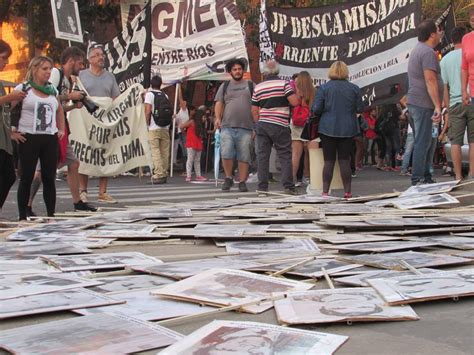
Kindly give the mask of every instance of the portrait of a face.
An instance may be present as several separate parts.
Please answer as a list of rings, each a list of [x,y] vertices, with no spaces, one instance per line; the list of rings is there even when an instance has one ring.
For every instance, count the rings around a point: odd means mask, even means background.
[[[439,299],[457,296],[465,296],[474,294],[474,286],[473,271],[470,269],[464,270],[432,273],[427,275],[412,275],[389,279],[380,279],[368,280],[368,283],[390,304],[401,304],[414,302],[433,299]]]
[[[215,321],[197,330],[177,343],[164,350],[163,355],[214,355],[248,354],[253,355],[288,354],[332,354],[346,341],[347,337],[314,331],[301,330],[261,323],[228,321]]]
[[[410,307],[389,307],[385,305],[385,301],[371,288],[366,288],[351,288],[294,292],[288,293],[286,298],[275,301],[275,308],[279,320],[288,324],[311,324],[337,322],[344,321],[393,320],[414,320],[419,318]]]
[[[244,330],[235,329],[227,327],[223,327],[203,338],[198,345],[191,350],[193,355],[221,355],[240,354],[263,355],[269,355],[274,354],[274,349],[272,339],[265,334],[265,332],[261,332],[244,329]]]
[[[53,126],[53,120],[54,112],[52,107],[49,103],[45,102],[38,102],[36,107],[35,118],[35,125],[36,123],[35,132],[52,132]]]

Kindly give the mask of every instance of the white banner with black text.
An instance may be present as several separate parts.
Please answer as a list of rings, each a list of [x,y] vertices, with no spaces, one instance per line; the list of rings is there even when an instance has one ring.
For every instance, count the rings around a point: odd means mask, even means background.
[[[152,166],[150,149],[148,143],[148,133],[144,115],[143,100],[142,96],[143,88],[140,84],[134,84],[114,100],[104,97],[89,97],[100,107],[92,115],[84,108],[73,110],[67,115],[71,133],[69,137],[70,143],[76,156],[80,162],[79,172],[86,175],[99,176],[113,176],[141,166]]]

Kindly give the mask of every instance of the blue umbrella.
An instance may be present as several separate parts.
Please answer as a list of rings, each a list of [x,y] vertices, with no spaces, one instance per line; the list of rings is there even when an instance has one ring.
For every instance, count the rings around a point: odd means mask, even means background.
[[[220,166],[220,150],[221,140],[220,129],[216,129],[214,136],[214,168],[215,182],[217,188]]]

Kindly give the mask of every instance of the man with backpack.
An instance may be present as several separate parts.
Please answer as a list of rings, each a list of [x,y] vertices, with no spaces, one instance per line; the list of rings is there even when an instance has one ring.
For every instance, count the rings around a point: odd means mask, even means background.
[[[225,176],[225,180],[221,191],[229,191],[234,182],[233,175],[233,162],[236,157],[238,162],[239,180],[239,192],[248,192],[246,184],[251,160],[251,149],[254,124],[251,112],[251,100],[254,86],[253,82],[249,81],[243,79],[245,64],[241,59],[233,59],[227,63],[225,69],[231,76],[231,80],[223,83],[219,88],[215,98],[215,129],[221,129],[221,155]]]
[[[160,90],[162,83],[162,78],[159,76],[153,76],[151,80],[151,90],[145,94],[145,116],[148,127],[148,136],[154,167],[152,178],[152,183],[163,184],[167,182],[169,164],[170,148],[170,140],[169,127],[172,120],[172,116],[173,110],[170,102],[166,94]]]

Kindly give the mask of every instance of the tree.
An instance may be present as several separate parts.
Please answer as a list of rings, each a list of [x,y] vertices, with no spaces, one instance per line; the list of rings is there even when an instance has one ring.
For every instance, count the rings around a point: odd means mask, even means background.
[[[46,50],[46,53],[53,58],[58,59],[61,53],[68,45],[67,41],[55,39],[54,26],[52,21],[45,21],[45,19],[51,19],[51,5],[50,1],[42,0],[0,0],[0,10],[2,10],[3,19],[0,15],[0,21],[8,20],[10,16],[24,17],[28,18],[28,22],[29,42],[33,49],[37,49]],[[98,1],[77,0],[81,19],[82,30],[85,34],[89,33],[99,42],[105,42],[117,34],[120,30],[120,5],[108,3],[104,5],[100,5]],[[107,31],[96,31],[97,27],[104,24],[113,24],[117,31],[107,38]],[[35,51],[30,49],[30,56],[34,56]],[[3,9],[7,10],[4,15]]]

